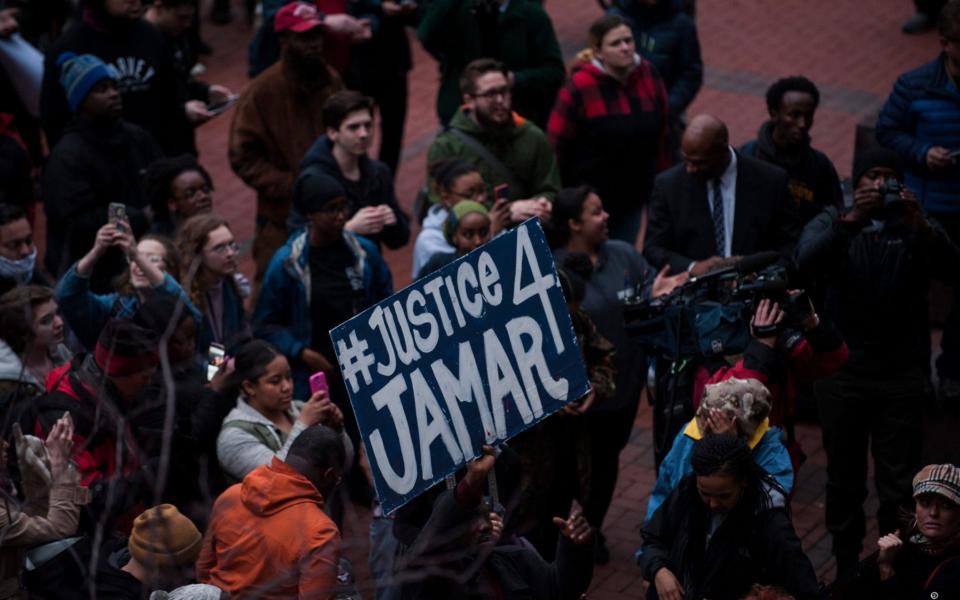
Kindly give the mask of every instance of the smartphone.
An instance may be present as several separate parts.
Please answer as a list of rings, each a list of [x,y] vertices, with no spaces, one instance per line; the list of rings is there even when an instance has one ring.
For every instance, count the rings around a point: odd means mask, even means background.
[[[325,373],[320,370],[309,377],[309,381],[311,396],[321,390],[329,394],[329,389]]]
[[[207,379],[209,382],[213,378],[225,362],[225,348],[223,345],[216,343],[211,343],[208,349],[208,356]]]
[[[495,201],[503,200],[505,201],[509,201],[509,186],[506,184],[499,184],[494,189],[494,197]]]
[[[960,150],[953,150],[955,151],[951,151],[949,155],[948,155],[950,159],[952,159],[954,163],[960,162]]]
[[[231,95],[226,100],[219,102],[206,104],[206,109],[213,114],[219,115],[229,108],[238,101],[240,95]]]
[[[121,203],[111,202],[108,206],[108,222],[113,225],[118,226],[125,227],[127,220],[126,206]]]

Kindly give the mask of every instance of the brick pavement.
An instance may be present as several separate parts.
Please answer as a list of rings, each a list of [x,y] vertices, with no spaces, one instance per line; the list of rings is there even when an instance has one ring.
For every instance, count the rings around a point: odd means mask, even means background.
[[[899,25],[913,10],[908,0],[730,0],[699,1],[697,17],[706,68],[705,85],[689,113],[711,112],[728,122],[735,145],[750,139],[765,116],[764,91],[773,78],[802,72],[819,84],[824,98],[812,133],[815,145],[833,159],[841,175],[850,175],[855,124],[880,107],[898,73],[928,60],[939,49],[934,33],[910,38],[899,33]],[[641,597],[641,580],[631,558],[638,541],[637,531],[654,477],[651,452],[650,411],[645,405],[640,411],[630,443],[622,455],[620,479],[605,529],[613,555],[612,563],[597,570],[589,597],[614,600]],[[438,77],[436,63],[415,44],[415,67],[411,75],[411,96],[403,160],[396,181],[400,202],[409,208],[423,179],[425,152],[438,127],[433,108]],[[830,581],[835,570],[829,555],[829,538],[823,527],[824,455],[816,425],[802,425],[798,433],[809,458],[799,474],[793,508],[796,528],[822,579]],[[215,208],[232,222],[239,239],[248,243],[253,229],[254,195],[231,172],[225,156],[230,114],[202,127],[199,137],[202,161],[212,173],[217,187]],[[204,61],[210,70],[206,79],[240,89],[246,81],[246,43],[251,30],[239,19],[227,27],[204,24],[204,36],[218,52]],[[588,23],[600,13],[596,5],[588,0],[545,0],[567,58],[584,45]],[[362,578],[366,515],[351,514],[345,538]],[[409,250],[387,253],[398,288],[409,282]],[[875,496],[871,490],[867,513],[875,510]],[[876,539],[874,524],[867,538]]]

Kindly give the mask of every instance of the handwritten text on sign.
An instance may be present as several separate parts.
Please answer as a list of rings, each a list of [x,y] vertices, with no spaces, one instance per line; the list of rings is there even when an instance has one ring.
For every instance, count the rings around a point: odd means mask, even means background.
[[[416,282],[336,328],[330,332],[371,465],[379,497],[385,511],[392,512],[480,454],[481,446],[506,440],[589,392],[589,384],[550,252],[539,223],[534,218],[435,273]]]

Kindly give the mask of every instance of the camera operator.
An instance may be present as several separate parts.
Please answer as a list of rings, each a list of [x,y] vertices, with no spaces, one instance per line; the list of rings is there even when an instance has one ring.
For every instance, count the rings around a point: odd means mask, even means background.
[[[793,308],[783,307],[773,300],[765,298],[758,303],[751,321],[751,340],[740,359],[730,367],[724,364],[718,368],[708,362],[702,368],[704,373],[698,376],[694,385],[694,410],[707,387],[731,379],[757,379],[769,390],[771,397],[770,425],[783,428],[785,436],[784,443],[789,452],[794,475],[805,458],[794,432],[797,385],[807,385],[831,375],[844,365],[848,357],[848,349],[839,331],[826,319],[821,319],[807,296],[801,290],[793,290],[787,293]]]
[[[805,227],[795,253],[800,271],[825,277],[825,311],[838,325],[850,349],[850,359],[838,373],[815,386],[828,465],[826,516],[840,577],[856,567],[864,533],[868,443],[875,462],[875,477],[880,503],[878,514],[880,536],[896,530],[899,510],[911,507],[911,477],[920,468],[922,407],[930,392],[929,373],[930,345],[926,297],[932,276],[957,278],[960,251],[940,226],[919,208],[914,193],[898,185],[903,175],[896,153],[882,147],[867,152],[856,161],[854,172],[854,206],[844,213],[829,207]]]

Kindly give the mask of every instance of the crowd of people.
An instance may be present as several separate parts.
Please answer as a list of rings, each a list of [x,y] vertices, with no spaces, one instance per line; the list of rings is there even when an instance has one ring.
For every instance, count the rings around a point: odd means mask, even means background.
[[[652,402],[656,480],[637,530],[635,558],[646,587],[630,593],[660,599],[956,598],[960,587],[960,466],[921,463],[925,410],[948,410],[960,401],[960,301],[944,322],[940,355],[932,367],[928,293],[933,279],[960,286],[960,0],[921,3],[906,32],[937,25],[942,52],[930,62],[899,77],[877,120],[875,141],[858,151],[847,193],[830,158],[810,144],[821,91],[805,76],[773,80],[756,139],[734,149],[726,124],[712,114],[686,114],[704,80],[693,1],[614,0],[584,33],[587,47],[566,65],[550,17],[537,0],[264,0],[245,4],[257,27],[249,47],[250,82],[239,92],[205,80],[198,0],[0,0],[0,42],[14,39],[37,76],[0,70],[0,598],[177,598],[580,599],[612,552],[602,532],[641,400]],[[394,276],[382,250],[409,249],[414,279],[429,276],[528,219],[538,219],[546,233],[592,391],[505,443],[492,448],[390,515],[383,512],[329,330],[394,294]],[[669,303],[718,273],[741,270],[759,255],[786,279],[746,307],[743,347],[733,353],[715,341],[684,355],[656,351],[633,335],[625,302]],[[805,457],[795,429],[803,400],[816,408],[827,459],[825,520],[837,566],[837,581],[820,581],[793,527],[791,505]],[[431,144],[419,196],[399,199],[394,186],[408,108],[409,28],[441,68],[435,111],[443,127]],[[228,205],[196,150],[204,122],[231,118],[225,153],[231,169],[257,195],[250,279],[237,268],[244,250],[219,210]],[[869,451],[879,503],[877,547],[864,549]],[[343,555],[348,539],[370,536],[369,581]],[[346,523],[356,509],[372,514],[369,533]],[[215,1],[213,22],[231,20],[230,2]],[[38,224],[46,223],[42,253],[33,239]],[[379,123],[379,157],[369,156]]]

